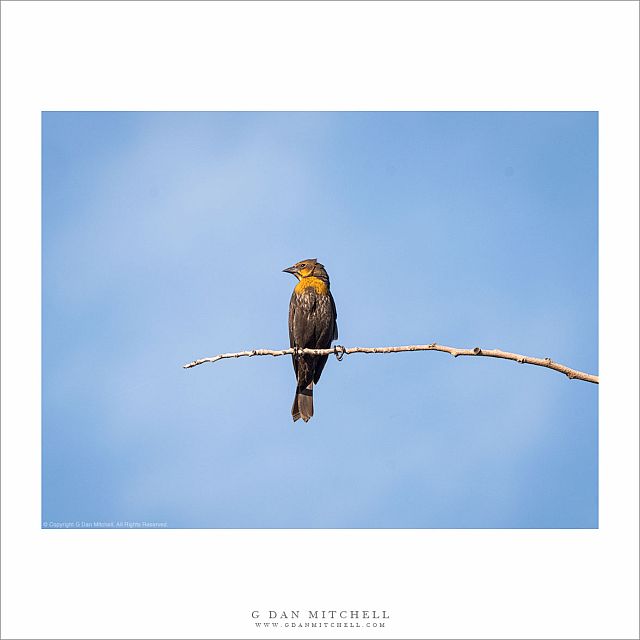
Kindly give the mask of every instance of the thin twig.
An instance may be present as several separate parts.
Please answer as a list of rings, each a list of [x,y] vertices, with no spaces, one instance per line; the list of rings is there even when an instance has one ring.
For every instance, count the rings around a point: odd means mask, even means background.
[[[280,350],[256,349],[232,353],[219,354],[213,357],[199,359],[184,365],[183,368],[188,369],[209,362],[213,363],[223,359],[231,358],[261,356],[269,355],[274,357],[294,354],[303,355],[327,355],[334,354],[341,360],[343,356],[358,353],[367,353],[371,354],[419,351],[438,351],[448,353],[455,357],[462,356],[481,356],[511,360],[521,363],[545,367],[562,373],[571,379],[576,379],[598,384],[599,380],[598,376],[582,372],[553,361],[549,358],[539,358],[517,354],[496,349],[482,349],[478,347],[471,349],[461,349],[432,343],[427,345],[418,345],[387,347],[358,347],[346,348],[338,345],[330,348],[320,349],[296,349],[292,348]]]

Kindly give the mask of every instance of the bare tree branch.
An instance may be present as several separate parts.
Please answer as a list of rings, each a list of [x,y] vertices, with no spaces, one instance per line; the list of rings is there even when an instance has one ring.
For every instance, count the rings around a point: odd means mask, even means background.
[[[392,353],[418,351],[438,351],[448,353],[455,357],[462,356],[481,356],[511,360],[521,363],[545,367],[562,373],[571,379],[576,379],[598,384],[599,380],[598,376],[582,372],[553,361],[549,358],[539,358],[507,352],[497,349],[482,349],[478,347],[471,349],[461,349],[432,343],[428,345],[418,345],[387,347],[358,347],[346,348],[339,345],[324,349],[296,349],[292,348],[281,350],[257,349],[231,353],[227,353],[197,360],[184,365],[183,368],[188,369],[207,362],[216,362],[223,359],[231,358],[261,356],[269,355],[274,357],[294,354],[303,355],[326,355],[335,354],[339,361],[346,355],[357,353]]]

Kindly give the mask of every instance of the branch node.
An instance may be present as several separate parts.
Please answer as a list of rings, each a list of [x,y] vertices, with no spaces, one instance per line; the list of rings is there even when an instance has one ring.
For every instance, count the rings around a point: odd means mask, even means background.
[[[482,353],[482,351],[480,347],[475,347],[473,350],[474,355],[481,355]]]

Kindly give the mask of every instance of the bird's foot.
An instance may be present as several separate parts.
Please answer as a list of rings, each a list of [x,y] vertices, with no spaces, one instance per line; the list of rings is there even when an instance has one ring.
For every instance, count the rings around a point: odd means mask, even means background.
[[[344,346],[340,345],[335,345],[334,348],[334,353],[338,361],[342,361],[343,358],[346,353],[346,349]]]

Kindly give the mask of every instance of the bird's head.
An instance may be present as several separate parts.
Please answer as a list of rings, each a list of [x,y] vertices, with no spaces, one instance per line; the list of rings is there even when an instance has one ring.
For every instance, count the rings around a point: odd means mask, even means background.
[[[290,267],[283,270],[283,272],[290,273],[295,276],[299,280],[309,277],[314,277],[319,278],[328,282],[329,280],[328,275],[323,265],[317,262],[317,259],[307,259],[299,262]]]

